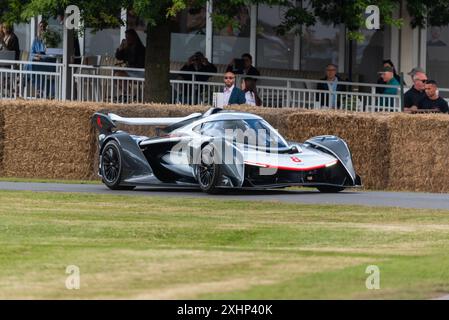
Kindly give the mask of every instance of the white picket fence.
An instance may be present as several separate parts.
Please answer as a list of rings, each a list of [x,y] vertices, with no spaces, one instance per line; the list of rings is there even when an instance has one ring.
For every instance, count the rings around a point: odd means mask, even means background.
[[[364,112],[400,112],[401,108],[400,89],[397,95],[376,94],[376,89],[391,87],[374,84],[339,82],[348,88],[344,91],[332,92],[328,90],[316,90],[317,84],[326,82],[307,79],[303,79],[268,77],[252,77],[257,79],[258,92],[264,107],[277,108],[291,107],[295,108],[322,109],[328,108]],[[71,101],[90,102],[119,103],[123,104],[140,103],[144,102],[144,69],[136,69],[105,66],[70,65],[70,94],[66,98]],[[0,99],[63,99],[63,65],[58,63],[46,63],[0,60]],[[207,105],[213,105],[213,94],[223,90],[223,80],[220,74],[196,73],[177,71],[171,71],[171,103],[194,105],[198,104]],[[236,84],[240,85],[243,76],[237,76]]]
[[[62,100],[62,71],[63,65],[58,63],[31,62],[23,61],[0,60],[0,99],[16,99],[20,98],[29,100],[36,99],[51,99]]]

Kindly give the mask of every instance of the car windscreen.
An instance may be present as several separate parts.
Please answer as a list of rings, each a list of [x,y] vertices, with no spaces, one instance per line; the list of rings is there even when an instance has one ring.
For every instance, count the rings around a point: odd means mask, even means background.
[[[246,145],[255,146],[266,148],[286,148],[288,147],[285,141],[266,121],[258,119],[237,119],[235,120],[225,120],[213,121],[204,123],[201,129],[202,134],[215,137],[220,136],[226,137],[228,139],[232,139],[238,143],[242,143]]]

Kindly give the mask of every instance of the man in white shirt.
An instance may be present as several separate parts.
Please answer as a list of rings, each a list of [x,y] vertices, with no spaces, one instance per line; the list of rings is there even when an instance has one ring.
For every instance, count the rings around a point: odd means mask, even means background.
[[[225,106],[236,104],[245,104],[246,102],[245,93],[240,89],[235,86],[235,81],[236,75],[232,72],[226,72],[224,76],[224,82],[225,86],[223,94],[224,107]]]

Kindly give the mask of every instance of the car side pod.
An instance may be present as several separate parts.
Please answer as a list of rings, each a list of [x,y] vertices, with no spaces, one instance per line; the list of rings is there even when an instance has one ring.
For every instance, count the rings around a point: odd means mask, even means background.
[[[332,155],[338,159],[341,163],[351,178],[354,186],[361,186],[361,179],[356,173],[354,168],[352,159],[352,155],[348,146],[346,142],[342,139],[336,136],[330,135],[326,135],[322,136],[313,137],[305,142],[323,151]]]

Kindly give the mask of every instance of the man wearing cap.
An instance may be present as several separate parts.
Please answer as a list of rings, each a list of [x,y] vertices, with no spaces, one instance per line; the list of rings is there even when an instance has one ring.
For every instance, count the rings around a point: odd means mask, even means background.
[[[432,80],[428,80],[425,85],[425,91],[426,95],[418,104],[418,110],[432,110],[436,112],[447,113],[449,109],[448,104],[444,99],[439,96],[438,87],[436,81]]]
[[[393,68],[389,66],[385,66],[380,72],[382,80],[384,81],[386,85],[393,86],[400,86],[400,84],[396,78],[395,77],[394,70]],[[385,88],[383,94],[387,94],[396,95],[398,92],[398,88]]]
[[[412,88],[405,93],[404,98],[404,112],[416,112],[418,109],[418,105],[420,101],[426,97],[425,88],[425,84],[428,79],[423,69],[419,68],[415,68],[410,72],[408,73],[412,78],[414,84]]]
[[[398,88],[400,84],[397,80],[394,75],[394,70],[391,66],[386,66],[378,73],[382,76],[381,77],[385,84],[391,86],[396,86],[387,88],[384,89],[383,95],[397,95],[398,93]],[[392,107],[394,104],[394,99],[392,98],[388,98],[384,97],[380,99],[380,101],[379,105],[383,106]]]

